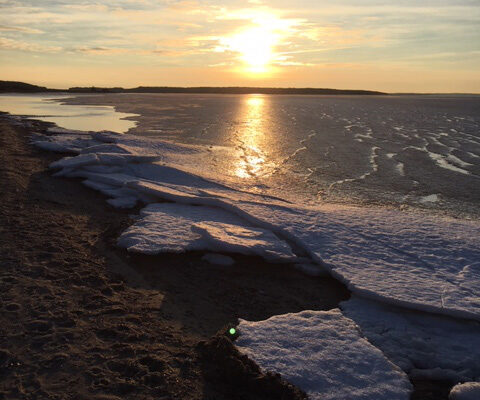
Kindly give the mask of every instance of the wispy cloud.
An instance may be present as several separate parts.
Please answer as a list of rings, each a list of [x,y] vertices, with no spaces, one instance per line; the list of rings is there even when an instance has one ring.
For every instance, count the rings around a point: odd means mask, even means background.
[[[0,49],[12,51],[13,50],[25,52],[48,53],[56,53],[60,52],[63,48],[56,46],[48,46],[32,43],[1,37],[0,38]]]
[[[11,32],[19,32],[31,34],[40,34],[44,33],[44,31],[27,27],[21,26],[14,26],[0,25],[0,31]]]
[[[184,68],[209,68],[223,73],[239,62],[238,39],[246,29],[266,26],[275,39],[272,43],[272,63],[280,69],[309,68],[326,65],[404,65],[410,64],[427,68],[435,68],[441,65],[453,69],[472,65],[479,60],[475,53],[480,51],[480,3],[476,0],[335,0],[298,0],[294,3],[286,0],[222,0],[81,0],[0,0],[0,51],[22,52],[24,63],[26,53],[55,55],[55,62],[76,62],[85,64],[140,65],[173,65]]]

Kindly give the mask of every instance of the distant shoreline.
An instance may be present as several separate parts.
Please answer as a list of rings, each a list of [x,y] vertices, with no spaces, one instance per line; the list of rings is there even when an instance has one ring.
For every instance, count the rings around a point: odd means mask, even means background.
[[[141,86],[133,88],[113,87],[74,87],[63,89],[56,89],[44,87],[16,81],[4,81],[0,80],[0,93],[76,93],[80,94],[84,93],[89,94],[118,93],[153,93],[166,94],[170,93],[189,94],[266,94],[289,95],[338,95],[373,96],[430,96],[475,97],[480,96],[480,93],[419,93],[407,92],[391,93],[369,90],[318,88],[287,88],[265,87],[240,87],[236,86],[222,87],[212,87],[208,86],[188,87],[152,86]]]
[[[74,87],[66,89],[53,89],[21,82],[11,81],[0,81],[0,93],[31,93],[56,92],[79,93],[171,93],[226,94],[292,94],[315,95],[388,95],[388,93],[366,90],[348,90],[325,88],[294,88],[252,87],[209,87],[205,86],[197,87],[140,86],[135,88],[129,88],[115,87],[111,88],[97,87]]]

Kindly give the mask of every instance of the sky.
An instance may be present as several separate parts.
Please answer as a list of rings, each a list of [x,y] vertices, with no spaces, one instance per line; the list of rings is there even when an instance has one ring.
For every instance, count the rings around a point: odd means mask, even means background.
[[[292,1],[183,0],[102,0],[0,0],[0,80],[14,80],[58,88],[77,86],[211,86],[324,87],[344,89],[367,89],[391,92],[433,92],[480,93],[480,0],[302,0]]]

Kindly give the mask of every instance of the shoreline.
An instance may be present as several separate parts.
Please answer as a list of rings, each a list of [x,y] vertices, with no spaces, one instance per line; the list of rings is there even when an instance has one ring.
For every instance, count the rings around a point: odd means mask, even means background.
[[[70,398],[136,398],[140,395],[149,398],[199,399],[211,396],[217,399],[235,398],[235,392],[244,393],[242,398],[260,399],[265,398],[238,378],[227,387],[210,377],[214,365],[201,361],[197,346],[239,318],[262,320],[272,315],[309,309],[331,309],[348,296],[346,289],[332,278],[313,279],[290,267],[269,264],[258,258],[236,256],[236,266],[228,268],[213,266],[201,260],[202,253],[156,256],[131,255],[114,246],[118,235],[130,222],[129,214],[109,206],[101,195],[70,179],[54,178],[47,169],[48,164],[62,156],[35,149],[27,141],[32,130],[12,126],[0,117],[2,169],[0,175],[3,188],[0,215],[2,264],[1,279],[3,287],[2,298],[0,357],[2,381],[0,392],[6,399],[32,396]],[[46,124],[31,120],[34,130],[45,129]]]
[[[50,280],[45,289],[41,284],[34,297],[43,309],[36,313],[34,321],[47,321],[47,336],[57,332],[56,322],[48,322],[60,309],[52,303],[60,297],[51,287],[53,270],[65,276],[59,281],[65,285],[61,297],[69,296],[71,288],[83,287],[85,306],[80,314],[66,317],[73,331],[84,324],[86,315],[102,322],[105,327],[99,330],[89,321],[91,329],[96,332],[92,344],[97,350],[96,362],[84,360],[83,368],[77,365],[75,369],[85,382],[90,382],[88,397],[120,394],[123,399],[147,394],[153,389],[144,384],[147,375],[129,377],[142,389],[125,389],[125,379],[116,386],[105,383],[119,380],[118,372],[108,367],[108,359],[101,354],[112,354],[109,359],[121,359],[126,352],[130,355],[120,369],[133,364],[143,371],[138,351],[145,356],[157,351],[158,333],[170,343],[167,353],[159,358],[165,367],[161,381],[152,393],[158,396],[159,387],[168,391],[172,385],[181,387],[180,391],[168,392],[172,398],[201,398],[207,393],[214,393],[217,399],[232,398],[232,390],[242,390],[242,385],[223,387],[204,378],[209,375],[198,356],[198,343],[203,342],[240,318],[262,321],[270,316],[309,309],[326,310],[337,307],[338,303],[349,296],[348,291],[334,279],[305,276],[288,265],[269,264],[257,257],[233,256],[237,264],[232,268],[213,266],[201,260],[203,252],[155,256],[133,255],[116,247],[115,242],[120,232],[131,223],[128,212],[115,209],[105,203],[104,196],[80,185],[78,180],[53,178],[47,168],[48,164],[62,156],[39,150],[28,144],[28,136],[33,130],[9,126],[5,118],[0,118],[0,128],[2,132],[2,166],[8,166],[8,151],[24,155],[35,167],[28,165],[20,171],[7,169],[0,174],[1,180],[24,188],[13,195],[7,191],[3,196],[20,207],[20,214],[13,217],[48,226],[48,235],[56,239],[70,227],[72,231],[66,243],[51,244],[51,251],[44,252],[42,245],[32,249],[30,257],[14,256],[10,261],[28,265],[31,259],[39,258],[35,276],[28,269],[20,273],[38,286],[39,281]],[[450,385],[447,381],[413,381],[415,389],[411,399],[447,398]],[[82,261],[58,262],[56,253],[65,254],[66,247],[76,242],[76,235],[89,237],[76,245],[92,256]],[[13,317],[23,324],[34,317],[21,312],[26,308],[17,297],[15,301],[7,297],[6,307],[12,308],[2,326],[11,327]],[[43,203],[47,203],[51,213],[64,213],[52,222],[44,215],[30,215]],[[32,332],[27,329],[23,335],[33,347],[38,341],[36,327]],[[24,377],[43,390],[38,376],[27,368]],[[36,364],[48,363],[53,354],[34,353]],[[56,372],[60,373],[72,347],[63,352]],[[104,376],[104,385],[99,387],[88,368],[94,368],[98,376]],[[43,130],[51,124],[28,120],[35,130]],[[2,219],[8,212],[8,202],[2,199]],[[264,398],[253,391],[240,398]],[[139,351],[131,340],[132,333],[141,344]],[[23,229],[18,229],[15,240],[24,239]],[[192,377],[183,376],[184,369],[194,372]],[[12,137],[16,141],[13,148],[7,144]],[[4,282],[13,278],[16,285],[18,281],[11,273]],[[69,267],[75,265],[71,279]],[[5,343],[1,343],[0,348],[11,348]],[[49,301],[48,306],[42,302],[44,296]],[[33,194],[35,209],[29,198]],[[100,268],[102,280],[96,276]],[[153,314],[144,322],[144,315]],[[2,254],[7,246],[2,242]],[[16,202],[23,197],[25,204]],[[93,297],[90,303],[85,297]],[[6,358],[13,354],[8,350]],[[77,349],[76,356],[83,353]],[[103,262],[95,261],[100,256]],[[21,366],[29,362],[20,361]]]

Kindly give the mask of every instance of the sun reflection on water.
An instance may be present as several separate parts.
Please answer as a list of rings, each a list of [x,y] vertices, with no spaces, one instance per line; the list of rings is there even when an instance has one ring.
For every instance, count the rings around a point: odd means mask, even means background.
[[[266,163],[268,156],[266,147],[268,140],[268,136],[266,131],[265,112],[265,96],[261,95],[250,95],[245,100],[241,110],[240,118],[242,122],[235,135],[238,153],[238,158],[234,168],[235,174],[238,177],[247,179],[261,176],[265,174],[268,163]]]

